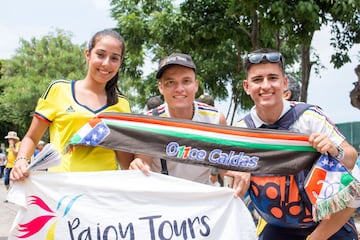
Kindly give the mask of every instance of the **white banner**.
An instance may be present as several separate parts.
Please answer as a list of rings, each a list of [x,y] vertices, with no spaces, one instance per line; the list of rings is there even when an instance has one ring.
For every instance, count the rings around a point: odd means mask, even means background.
[[[8,239],[37,239],[106,240],[127,239],[131,240],[210,239],[215,240],[224,239],[229,240],[233,239],[252,240],[256,239],[255,228],[251,215],[241,200],[233,196],[233,190],[226,188],[208,186],[185,180],[154,173],[147,177],[140,171],[123,171],[55,173],[45,172],[33,172],[30,177],[23,182],[14,184],[8,194],[8,200],[22,206],[16,217]]]

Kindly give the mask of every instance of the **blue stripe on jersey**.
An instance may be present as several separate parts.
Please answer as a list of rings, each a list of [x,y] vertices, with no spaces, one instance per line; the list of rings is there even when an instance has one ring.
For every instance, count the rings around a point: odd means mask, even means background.
[[[213,112],[218,112],[217,109],[216,109],[212,107],[210,107],[198,106],[199,108],[199,110],[203,110]]]
[[[42,119],[48,122],[48,123],[52,123],[52,121],[47,118],[43,115],[37,112],[35,112],[34,115],[35,116],[38,118]]]
[[[198,109],[201,110],[209,111],[213,112],[217,112],[219,111],[215,108],[208,105],[202,105],[198,104]]]
[[[46,91],[43,93],[42,98],[45,99],[46,99],[47,96],[50,90],[53,86],[54,85],[60,83],[64,83],[69,84],[72,82],[68,80],[58,79],[60,80],[55,80],[51,82]]]
[[[158,114],[161,115],[165,113],[165,105],[163,106],[158,108]]]

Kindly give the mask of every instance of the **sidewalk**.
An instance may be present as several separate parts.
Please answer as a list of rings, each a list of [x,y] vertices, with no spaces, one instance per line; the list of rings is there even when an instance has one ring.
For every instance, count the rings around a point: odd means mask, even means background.
[[[13,222],[17,212],[18,206],[14,204],[9,202],[5,203],[4,201],[6,197],[7,192],[4,183],[4,178],[1,178],[0,181],[0,240],[4,240],[7,239],[8,234]]]

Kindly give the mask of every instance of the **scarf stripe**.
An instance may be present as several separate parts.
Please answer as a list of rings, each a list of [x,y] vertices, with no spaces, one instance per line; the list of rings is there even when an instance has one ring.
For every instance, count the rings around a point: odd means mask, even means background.
[[[313,148],[307,145],[307,142],[303,142],[296,140],[289,142],[290,139],[284,140],[275,140],[267,137],[268,134],[263,134],[264,138],[261,138],[255,135],[251,134],[244,134],[242,137],[239,133],[238,136],[231,135],[227,132],[223,131],[216,132],[216,131],[211,132],[203,129],[199,130],[183,127],[176,127],[176,125],[171,127],[163,125],[145,124],[140,124],[137,122],[128,122],[120,120],[116,121],[111,120],[103,119],[106,124],[121,127],[132,129],[137,129],[141,127],[142,131],[152,133],[156,133],[168,136],[174,136],[207,142],[212,143],[221,143],[223,145],[238,147],[262,149],[267,150],[298,151],[315,151]],[[247,136],[245,135],[253,135],[253,137]]]
[[[259,135],[259,131],[262,132],[261,138],[288,140],[308,141],[308,136],[301,134],[294,133],[286,131],[274,131],[267,129],[257,129],[255,132],[244,127],[240,132],[238,128],[220,125],[215,125],[220,127],[215,127],[214,128],[214,124],[199,123],[196,124],[192,121],[172,119],[166,120],[162,118],[158,117],[153,118],[150,116],[142,117],[143,115],[130,114],[127,116],[123,114],[119,115],[112,113],[104,113],[98,116],[99,118],[108,119],[112,119],[144,123],[166,126],[170,126],[178,128],[194,129],[216,133],[222,133],[231,135],[240,136],[256,137]]]

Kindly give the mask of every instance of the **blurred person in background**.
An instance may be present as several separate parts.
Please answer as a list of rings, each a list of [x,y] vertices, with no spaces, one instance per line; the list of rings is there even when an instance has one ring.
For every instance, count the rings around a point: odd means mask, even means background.
[[[21,142],[20,143],[20,138],[18,137],[17,132],[13,131],[9,131],[6,137],[4,138],[8,140],[8,142],[9,146],[7,150],[7,158],[6,156],[7,161],[5,169],[4,179],[4,183],[7,190],[9,189],[10,185],[10,173],[12,169],[13,168],[17,157]]]
[[[4,152],[3,153],[3,149],[0,149],[0,179],[4,176],[4,172],[6,161],[6,156]]]
[[[34,157],[36,157],[36,155],[40,152],[41,152],[45,145],[45,142],[42,140],[40,140],[36,147],[36,148],[34,152]]]
[[[300,101],[301,89],[301,87],[299,81],[295,80],[293,77],[289,76],[288,77],[288,84],[287,88],[284,92],[283,94],[285,99],[289,101]]]
[[[146,110],[150,110],[155,108],[161,105],[162,103],[163,105],[163,101],[159,96],[155,96],[150,98],[149,98],[146,104]]]

